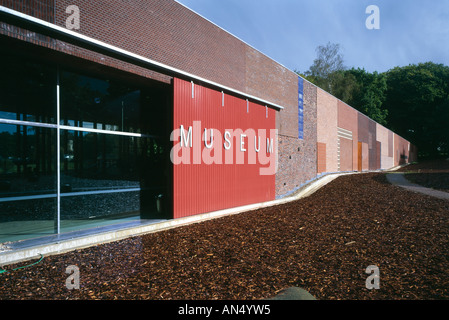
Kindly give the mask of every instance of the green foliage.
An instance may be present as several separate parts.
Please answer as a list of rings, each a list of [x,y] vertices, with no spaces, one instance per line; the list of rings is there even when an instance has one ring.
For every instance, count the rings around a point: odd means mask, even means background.
[[[343,57],[340,51],[340,46],[337,44],[328,43],[327,45],[323,46],[319,46],[316,48],[317,56],[309,70],[305,72],[305,76],[306,76],[308,80],[325,90],[332,93],[333,88],[337,77],[339,72],[345,69],[343,62]]]
[[[360,68],[354,68],[348,69],[344,67],[339,45],[329,43],[325,46],[318,46],[317,51],[317,57],[310,69],[302,74],[296,71],[299,75],[348,104],[379,123],[389,128],[417,146],[420,154],[432,157],[440,155],[449,155],[449,67],[431,62],[394,68],[384,73],[370,72]]]
[[[382,125],[386,125],[387,110],[383,109],[382,105],[385,99],[386,83],[385,76],[377,73],[369,73],[363,69],[346,69],[343,62],[343,56],[340,52],[340,45],[328,43],[326,46],[321,46],[317,47],[317,57],[314,61],[313,65],[304,74],[304,78],[365,114]]]
[[[346,71],[346,77],[351,77],[355,83],[352,88],[352,95],[347,99],[344,97],[339,97],[344,101],[358,110],[371,118],[375,121],[385,126],[387,125],[387,119],[388,111],[384,108],[383,104],[386,98],[387,83],[385,74],[380,74],[376,72],[370,73],[363,69],[355,69],[353,68]]]
[[[393,130],[405,138],[413,142],[421,153],[429,156],[434,157],[440,154],[449,152],[449,67],[443,65],[430,62],[413,65],[393,68],[386,73],[387,77],[387,97],[385,105],[389,112],[388,121]]]

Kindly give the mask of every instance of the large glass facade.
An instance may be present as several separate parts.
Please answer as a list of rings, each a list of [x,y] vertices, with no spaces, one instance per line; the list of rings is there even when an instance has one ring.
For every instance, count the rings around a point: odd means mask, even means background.
[[[126,221],[167,217],[168,208],[166,204],[169,176],[169,152],[166,138],[167,100],[166,88],[144,85],[140,82],[124,81],[117,77],[108,77],[71,70],[61,65],[55,66],[35,61],[20,59],[11,54],[2,53],[0,57],[0,177],[0,243],[40,237],[46,235],[99,227]]]
[[[0,124],[0,242],[21,240],[28,237],[31,232],[35,237],[55,233],[57,207],[56,160],[55,144],[56,140],[56,129],[31,126]]]

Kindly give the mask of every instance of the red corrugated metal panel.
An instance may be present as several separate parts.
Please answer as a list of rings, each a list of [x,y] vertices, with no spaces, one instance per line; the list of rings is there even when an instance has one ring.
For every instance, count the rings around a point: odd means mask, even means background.
[[[272,153],[266,154],[266,135],[276,143],[275,126],[276,111],[272,109],[196,84],[193,85],[193,99],[192,95],[192,83],[174,78],[174,128],[172,160],[174,164],[173,169],[173,202],[174,218],[186,216],[275,199],[275,175],[276,147]],[[180,128],[182,124],[184,131],[183,139],[190,143],[188,132],[191,127],[192,147],[181,146]],[[214,137],[212,149],[206,148],[203,139],[206,128],[208,143],[212,128]],[[254,150],[254,135],[260,138],[260,149],[259,153],[249,150]],[[229,146],[225,139],[229,140],[234,132],[236,136],[233,140],[229,150],[224,148]],[[260,169],[269,167],[268,172],[273,174],[261,175]],[[240,144],[243,139],[245,152],[240,152]],[[182,154],[187,156],[181,161]],[[251,155],[256,159],[253,163]],[[241,137],[244,133],[248,137]]]

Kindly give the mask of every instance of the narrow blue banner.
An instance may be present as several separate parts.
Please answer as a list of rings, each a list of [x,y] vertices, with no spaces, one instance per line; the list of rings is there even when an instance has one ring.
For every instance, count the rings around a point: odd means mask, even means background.
[[[300,139],[304,139],[303,124],[304,126],[303,109],[303,79],[300,77],[298,77],[298,138]]]

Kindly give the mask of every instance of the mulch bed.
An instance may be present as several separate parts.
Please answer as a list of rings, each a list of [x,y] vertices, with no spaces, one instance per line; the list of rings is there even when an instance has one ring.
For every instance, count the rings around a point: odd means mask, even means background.
[[[222,218],[75,251],[65,254],[45,257],[39,264],[0,275],[0,299],[152,299],[156,300],[175,299],[261,299],[271,297],[284,288],[297,285],[307,290],[318,299],[326,300],[341,299],[449,299],[449,202],[410,192],[389,184],[382,172],[340,177],[307,198],[287,204]],[[80,271],[80,289],[68,290],[65,285],[68,275],[64,272],[69,265],[77,265]],[[372,264],[380,269],[380,289],[368,290],[365,285],[368,275],[365,271]],[[4,267],[10,270],[25,263]]]

